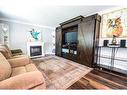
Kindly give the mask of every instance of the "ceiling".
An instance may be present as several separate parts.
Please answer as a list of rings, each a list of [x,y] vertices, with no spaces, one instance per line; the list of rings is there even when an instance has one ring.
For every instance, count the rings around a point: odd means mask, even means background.
[[[59,25],[59,23],[63,22],[77,16],[82,15],[84,16],[93,14],[104,10],[109,9],[115,6],[57,6],[59,5],[53,6],[31,6],[29,5],[25,6],[18,4],[20,5],[12,6],[3,6],[5,5],[0,6],[0,18],[4,18],[18,21],[23,22],[35,24],[44,26],[55,27]]]

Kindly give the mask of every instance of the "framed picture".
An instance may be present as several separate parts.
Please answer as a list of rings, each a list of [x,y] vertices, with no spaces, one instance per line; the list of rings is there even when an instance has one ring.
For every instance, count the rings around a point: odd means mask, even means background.
[[[102,22],[101,37],[104,38],[112,38],[114,36],[122,38],[127,37],[127,8],[123,8],[125,9],[122,9],[108,13],[102,15]]]
[[[33,29],[27,32],[27,40],[28,42],[41,41],[41,32],[34,29]]]

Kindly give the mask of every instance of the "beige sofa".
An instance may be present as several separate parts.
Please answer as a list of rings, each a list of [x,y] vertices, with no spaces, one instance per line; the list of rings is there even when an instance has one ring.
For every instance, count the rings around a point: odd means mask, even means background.
[[[21,55],[21,53],[13,54],[7,45],[1,44],[0,45],[0,52],[4,55],[6,59],[14,58],[28,56],[26,55]],[[19,54],[19,55],[18,56],[18,54]]]
[[[36,67],[33,63],[31,63],[30,59],[26,57],[21,57],[10,59],[7,60],[3,55],[4,54],[0,53],[0,89],[45,89],[46,87],[45,81],[42,74]]]

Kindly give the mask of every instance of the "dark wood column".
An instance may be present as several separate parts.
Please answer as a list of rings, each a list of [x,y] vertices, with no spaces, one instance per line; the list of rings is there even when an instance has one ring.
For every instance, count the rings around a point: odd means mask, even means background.
[[[55,54],[57,56],[61,56],[62,44],[62,32],[61,27],[57,27],[56,30],[56,41]]]

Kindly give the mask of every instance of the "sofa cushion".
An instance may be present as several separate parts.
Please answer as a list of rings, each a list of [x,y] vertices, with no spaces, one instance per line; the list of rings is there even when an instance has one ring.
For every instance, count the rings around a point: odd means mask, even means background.
[[[26,70],[24,66],[22,66],[20,67],[12,68],[12,72],[11,77],[14,76],[21,74],[26,73]]]
[[[36,71],[38,70],[34,64],[29,64],[25,66],[27,72]]]
[[[13,56],[11,51],[7,45],[3,45],[7,50],[11,57],[12,56]]]
[[[11,72],[11,67],[7,60],[6,59],[3,55],[4,54],[0,53],[0,81],[1,81],[8,78],[9,77],[10,77],[12,70]]]
[[[10,64],[12,68],[23,66],[24,66],[30,63],[30,60],[28,56],[23,56],[21,57],[20,57],[8,59],[8,61]]]
[[[2,51],[3,55],[8,59],[12,57],[12,54],[7,45],[1,44],[0,45],[0,51]]]
[[[12,57],[9,52],[8,52],[6,48],[0,46],[0,51],[4,56],[6,59],[12,58]]]
[[[29,57],[26,55],[15,55],[17,56],[13,56],[13,58],[24,57]]]
[[[37,71],[38,71],[38,70],[34,64],[29,64],[27,65],[18,67],[12,68],[12,72],[11,77],[21,74],[28,72]]]
[[[4,80],[1,82],[0,83],[0,89],[21,89],[19,90],[24,89],[29,89],[33,87],[44,83],[45,81],[41,73],[42,72],[36,71],[32,71],[34,72],[30,72],[22,74],[12,77],[8,78],[9,79]]]

